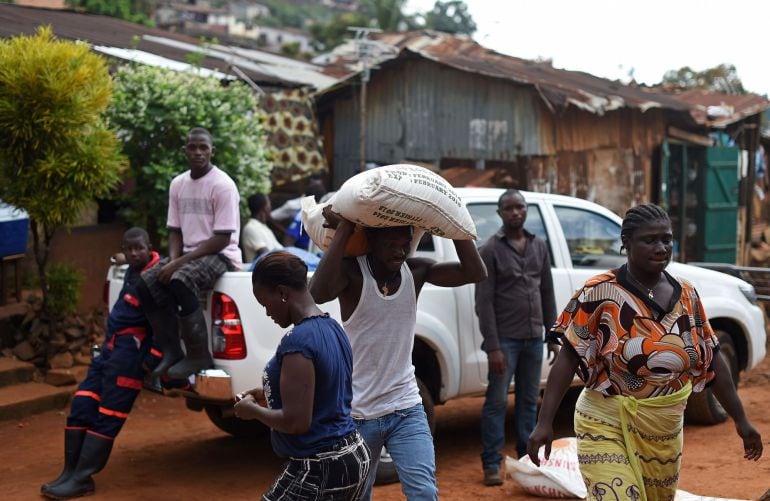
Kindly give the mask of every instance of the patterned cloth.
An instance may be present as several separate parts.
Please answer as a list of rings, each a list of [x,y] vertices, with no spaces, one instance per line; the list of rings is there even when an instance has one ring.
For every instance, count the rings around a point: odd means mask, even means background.
[[[200,257],[185,264],[174,272],[170,281],[179,280],[197,296],[212,289],[215,282],[225,271],[234,271],[234,267],[228,258],[220,254],[214,255],[213,254]],[[169,258],[164,258],[159,263],[144,271],[141,276],[156,305],[163,307],[169,304],[173,301],[168,285],[160,282],[157,276],[162,267],[169,262]]]
[[[596,391],[585,388],[577,402],[574,422],[576,435],[580,470],[587,487],[588,500],[626,499],[633,501],[673,501],[678,483],[683,443],[683,413],[692,388],[689,382],[682,389],[670,395],[641,399],[619,396],[607,397]]]
[[[359,432],[355,431],[341,439],[328,450],[305,458],[292,458],[285,464],[284,468],[270,489],[262,497],[262,501],[285,500],[308,501],[312,500],[351,501],[359,499],[371,466],[371,458],[369,450]]]
[[[261,105],[267,116],[264,125],[267,143],[272,154],[274,167],[272,173],[274,185],[279,186],[289,182],[297,181],[315,173],[323,173],[327,171],[326,161],[323,152],[322,142],[316,127],[311,98],[308,89],[301,88],[274,92],[267,94],[262,98]]]
[[[664,271],[666,277],[674,288],[674,294],[667,308],[660,307],[626,280],[626,271],[625,266],[592,277],[572,298],[552,329],[550,336],[574,349],[580,359],[578,374],[587,387],[606,395],[632,396],[638,399],[675,393],[691,381],[694,392],[701,391],[714,377],[712,362],[714,355],[718,350],[718,342],[709,323],[696,290],[686,281],[676,279]]]

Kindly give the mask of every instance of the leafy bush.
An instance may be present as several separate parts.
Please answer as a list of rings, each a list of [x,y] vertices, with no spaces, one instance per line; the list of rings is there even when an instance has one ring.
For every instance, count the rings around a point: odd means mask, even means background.
[[[227,86],[215,78],[203,77],[194,72],[176,72],[159,68],[132,65],[119,68],[115,75],[114,99],[108,113],[110,123],[120,130],[119,135],[123,143],[123,151],[130,160],[130,175],[135,185],[132,190],[124,199],[129,205],[126,216],[130,223],[146,227],[153,234],[163,233],[166,221],[169,185],[173,177],[188,169],[182,149],[186,135],[192,127],[206,127],[214,136],[215,153],[212,162],[230,175],[238,186],[242,201],[242,213],[246,215],[245,198],[256,192],[268,192],[270,183],[270,170],[256,98],[248,87],[240,82],[229,82]]]
[[[93,53],[87,43],[56,40],[50,28],[40,28],[34,36],[21,36],[0,40],[0,180],[0,199],[28,211],[38,272],[46,301],[45,277],[51,239],[57,228],[71,224],[83,208],[97,197],[103,196],[118,183],[124,164],[116,134],[108,128],[101,116],[111,98],[112,84],[104,58]]]
[[[78,268],[68,263],[55,263],[50,266],[46,276],[48,285],[47,296],[48,309],[52,315],[62,317],[66,315],[75,313],[79,300],[80,295],[79,291],[84,278],[82,271]]]

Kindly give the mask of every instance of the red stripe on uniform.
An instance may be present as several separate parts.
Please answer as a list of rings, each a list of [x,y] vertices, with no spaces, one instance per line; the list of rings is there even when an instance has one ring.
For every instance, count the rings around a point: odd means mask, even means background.
[[[135,336],[139,337],[143,339],[146,335],[147,332],[145,327],[129,327],[116,332],[116,335],[122,335],[131,334]]]
[[[90,391],[82,390],[78,390],[80,391],[76,391],[75,396],[89,397],[95,399],[96,401],[100,401],[100,395],[96,393]]]
[[[98,410],[99,410],[100,413],[122,419],[127,419],[128,415],[128,413],[121,412],[108,409],[100,406]]]
[[[163,356],[163,353],[160,351],[154,348],[151,348],[150,353],[154,356],[159,358]]]
[[[134,296],[129,293],[125,293],[123,297],[123,300],[130,305],[136,308],[140,307],[140,303],[138,299]]]
[[[118,376],[116,380],[116,384],[120,387],[133,389],[137,390],[141,390],[143,384],[141,380],[131,378],[123,376]]]
[[[92,431],[93,430],[88,430],[87,433],[90,434],[100,437],[105,439],[114,440],[114,437],[113,437],[96,432]]]

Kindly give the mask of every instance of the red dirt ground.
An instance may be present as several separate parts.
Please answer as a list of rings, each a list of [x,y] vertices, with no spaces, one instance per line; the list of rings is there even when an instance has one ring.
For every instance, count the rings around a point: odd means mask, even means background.
[[[182,399],[167,398],[147,393],[141,395],[105,470],[96,476],[97,495],[89,499],[114,501],[153,500],[178,500],[257,499],[278,472],[281,462],[271,452],[268,439],[236,440],[215,428],[204,414],[187,411]],[[769,357],[760,366],[744,376],[739,393],[750,416],[764,437],[765,455],[759,462],[747,462],[742,457],[742,446],[731,422],[711,427],[687,427],[680,488],[704,496],[756,499],[770,488],[770,361]],[[542,499],[527,496],[512,480],[500,487],[484,487],[481,482],[478,418],[482,403],[482,398],[465,398],[437,407],[436,443],[440,496],[442,500],[529,500]],[[4,458],[0,463],[0,498],[7,500],[39,500],[39,485],[56,477],[60,469],[62,448],[62,428],[66,415],[64,411],[51,411],[20,420],[0,422],[0,449]],[[400,483],[376,488],[375,501],[401,500]],[[562,436],[570,433],[568,419],[557,428]],[[514,452],[511,443],[506,450]]]

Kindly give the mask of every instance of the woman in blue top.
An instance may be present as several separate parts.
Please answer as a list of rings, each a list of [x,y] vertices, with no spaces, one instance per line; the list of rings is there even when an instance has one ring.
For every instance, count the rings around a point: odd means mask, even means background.
[[[347,336],[341,326],[318,308],[307,288],[307,265],[297,257],[285,251],[273,251],[259,260],[252,273],[253,293],[268,315],[281,327],[294,326],[282,339],[273,358],[266,365],[263,375],[263,390],[248,391],[235,405],[235,415],[242,419],[257,419],[270,427],[273,449],[279,456],[290,458],[280,475],[262,499],[322,500],[355,500],[359,498],[370,467],[370,454],[350,415],[352,395],[352,352]],[[260,405],[262,394],[267,405]]]

